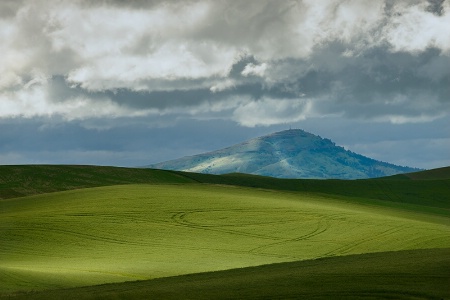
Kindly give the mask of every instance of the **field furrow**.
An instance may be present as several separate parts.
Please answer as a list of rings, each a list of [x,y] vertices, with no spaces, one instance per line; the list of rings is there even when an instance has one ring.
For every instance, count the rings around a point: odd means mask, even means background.
[[[0,201],[1,234],[0,239],[0,293],[76,286],[152,278],[261,265],[280,262],[303,260],[329,256],[401,250],[450,247],[450,225],[447,218],[417,212],[408,213],[401,209],[343,201],[310,193],[274,191],[225,186],[192,184],[180,185],[130,185],[103,187],[62,192]]]

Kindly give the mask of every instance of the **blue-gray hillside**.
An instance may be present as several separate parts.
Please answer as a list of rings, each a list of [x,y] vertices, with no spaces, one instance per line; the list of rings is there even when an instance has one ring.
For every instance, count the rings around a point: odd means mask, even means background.
[[[331,141],[301,130],[288,130],[253,139],[243,143],[219,150],[160,163],[148,166],[152,168],[213,174],[240,173],[254,174],[282,178],[321,178],[354,179],[378,177],[417,171],[418,169],[403,167],[379,161],[354,153],[336,145]]]

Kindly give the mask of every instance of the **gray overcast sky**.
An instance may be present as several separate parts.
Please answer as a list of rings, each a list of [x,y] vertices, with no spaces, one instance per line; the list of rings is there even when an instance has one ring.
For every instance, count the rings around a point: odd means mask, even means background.
[[[0,5],[0,164],[53,163],[140,166],[220,148],[254,137],[293,127],[329,138],[348,149],[383,161],[415,167],[432,168],[450,165],[450,0],[416,1],[337,0],[271,1],[257,0],[235,1],[63,1],[41,0],[31,1],[1,0]]]

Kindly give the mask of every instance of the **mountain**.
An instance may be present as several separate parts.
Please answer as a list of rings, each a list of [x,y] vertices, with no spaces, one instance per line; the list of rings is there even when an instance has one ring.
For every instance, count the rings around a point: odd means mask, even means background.
[[[354,153],[336,145],[331,140],[320,137],[299,129],[291,129],[252,139],[242,143],[219,150],[150,165],[148,167],[152,168],[213,174],[240,173],[254,174],[282,178],[360,179],[378,177],[417,171],[420,169],[398,166],[376,160]]]

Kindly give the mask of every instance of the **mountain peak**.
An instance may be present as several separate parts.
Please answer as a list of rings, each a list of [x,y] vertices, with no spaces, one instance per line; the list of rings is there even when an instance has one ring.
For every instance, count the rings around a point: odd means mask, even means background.
[[[148,167],[163,169],[215,174],[235,173],[237,172],[283,178],[322,178],[353,179],[377,177],[417,171],[417,169],[402,167],[378,161],[346,150],[330,140],[299,129],[290,129],[255,138],[233,146],[210,152],[151,165]]]
[[[301,129],[288,129],[281,131],[272,133],[265,136],[260,137],[260,138],[273,137],[280,137],[284,138],[295,137],[319,137],[317,136]]]

